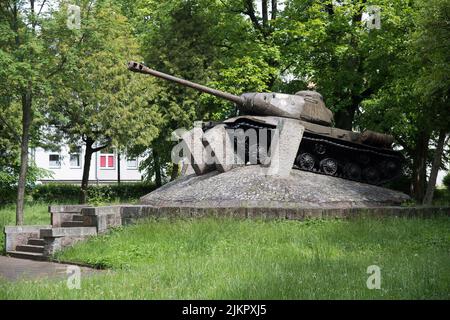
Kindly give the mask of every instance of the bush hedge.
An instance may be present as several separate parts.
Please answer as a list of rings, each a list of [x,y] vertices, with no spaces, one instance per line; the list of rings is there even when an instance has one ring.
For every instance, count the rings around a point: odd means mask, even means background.
[[[382,186],[384,187],[398,191],[408,194],[410,193],[410,185],[411,177],[403,174],[394,180]]]
[[[444,175],[443,182],[444,186],[449,190],[450,190],[450,170],[446,175],[445,177]]]
[[[101,203],[115,200],[124,201],[128,201],[137,199],[155,189],[155,184],[140,182],[138,183],[126,183],[110,185],[91,185],[88,189],[88,202],[93,203]],[[80,186],[78,185],[51,183],[36,186],[32,192],[33,201],[52,203],[75,203],[78,201],[80,194]]]
[[[64,184],[54,183],[56,184],[45,184],[36,186],[32,191],[32,196],[34,201],[51,202],[55,202],[60,203],[66,201],[71,202],[75,202],[79,199],[80,195],[80,186],[76,185]]]
[[[19,166],[2,166],[0,169],[0,205],[10,204],[15,202],[17,198],[17,188],[19,176]],[[36,182],[40,179],[48,177],[52,177],[48,170],[38,168],[34,166],[30,166],[28,169],[26,185],[26,192],[27,200],[29,200],[31,192],[36,185]]]
[[[15,202],[17,198],[17,188],[15,188],[8,186],[0,185],[0,205],[3,205]]]
[[[436,205],[440,205],[449,206],[450,204],[450,189],[446,188],[442,188],[444,189],[436,189],[434,193],[433,204]]]

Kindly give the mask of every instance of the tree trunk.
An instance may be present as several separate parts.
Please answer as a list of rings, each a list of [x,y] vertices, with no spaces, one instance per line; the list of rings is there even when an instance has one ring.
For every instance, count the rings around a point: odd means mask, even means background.
[[[88,197],[87,191],[88,191],[89,176],[92,157],[93,154],[109,146],[109,143],[106,143],[105,145],[93,148],[95,140],[87,136],[86,139],[82,139],[85,141],[86,147],[84,160],[83,173],[82,179],[80,196],[79,203],[83,204],[87,203]]]
[[[271,1],[272,5],[272,9],[271,18],[272,20],[276,19],[278,9],[277,6],[277,0],[273,0]]]
[[[430,137],[429,133],[422,131],[419,135],[417,139],[415,151],[415,156],[413,160],[413,170],[412,193],[413,196],[420,204],[423,200],[425,192],[426,180],[426,172],[428,149],[429,141]]]
[[[263,27],[267,27],[268,21],[268,0],[262,0],[262,13]]]
[[[442,156],[445,144],[446,144],[446,133],[443,129],[440,132],[438,141],[436,149],[433,160],[430,176],[427,187],[425,195],[423,202],[424,205],[431,205],[432,203],[438,173],[441,163]]]
[[[171,177],[171,181],[175,180],[178,177],[179,165],[178,163],[174,163],[172,168]]]
[[[162,185],[161,171],[159,155],[153,150],[154,163],[155,181],[157,187],[161,187]]]
[[[88,189],[89,177],[91,162],[93,151],[93,146],[94,142],[91,138],[87,137],[85,142],[86,146],[85,154],[84,159],[83,173],[81,185],[81,189],[79,203],[83,204],[87,203],[87,193]]]
[[[24,221],[24,212],[23,214],[24,206],[25,194],[26,182],[28,167],[28,154],[30,134],[30,128],[32,121],[32,100],[31,89],[29,88],[22,96],[22,136],[21,143],[20,166],[20,171],[19,175],[17,195],[16,214],[16,225],[23,225]]]

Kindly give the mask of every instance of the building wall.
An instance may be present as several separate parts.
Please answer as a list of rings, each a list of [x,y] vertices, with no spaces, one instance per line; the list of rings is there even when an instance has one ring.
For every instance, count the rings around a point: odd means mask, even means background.
[[[79,155],[79,165],[76,165],[75,159],[71,162],[70,152],[68,147],[62,147],[60,152],[47,151],[41,148],[32,149],[32,157],[37,167],[51,171],[53,174],[53,178],[46,178],[41,180],[43,183],[52,181],[59,182],[81,182],[83,172],[84,160],[84,147],[81,148]],[[107,154],[99,152],[95,152],[92,157],[89,178],[91,182],[107,183],[108,182],[116,182],[118,169],[117,162],[117,153]],[[129,162],[126,155],[120,154],[120,171],[121,181],[141,181],[142,175],[138,168],[139,164],[142,159],[138,157],[134,167],[129,166],[134,163]],[[53,161],[58,154],[60,165],[54,165],[57,163],[50,161],[51,154]]]

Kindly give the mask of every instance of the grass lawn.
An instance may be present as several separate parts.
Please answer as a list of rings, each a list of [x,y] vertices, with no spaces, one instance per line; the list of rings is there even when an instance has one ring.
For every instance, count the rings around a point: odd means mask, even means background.
[[[0,281],[0,299],[326,299],[450,299],[450,217],[438,217],[427,219],[386,218],[382,219],[366,218],[347,220],[311,220],[303,222],[282,220],[266,221],[224,218],[145,220],[138,224],[120,228],[107,235],[101,236],[66,250],[58,255],[61,260],[83,262],[111,268],[103,274],[82,278],[80,290],[68,290],[65,280],[48,280],[12,282]],[[367,269],[371,264],[381,267],[381,290],[369,290],[365,284],[368,278]]]

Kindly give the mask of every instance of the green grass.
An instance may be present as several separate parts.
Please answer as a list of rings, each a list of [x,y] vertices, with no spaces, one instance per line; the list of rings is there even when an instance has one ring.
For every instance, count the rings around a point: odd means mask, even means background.
[[[69,290],[64,280],[21,281],[16,283],[0,281],[0,299],[328,299],[450,299],[450,217],[438,217],[426,219],[387,218],[383,219],[365,218],[346,220],[312,220],[303,222],[282,220],[269,221],[208,218],[193,220],[175,219],[147,220],[132,226],[122,227],[106,235],[95,238],[66,250],[57,256],[62,260],[88,263],[111,268],[103,274],[83,278],[80,290]],[[367,269],[371,265],[378,265],[381,269],[381,290],[370,290],[366,287]]]

